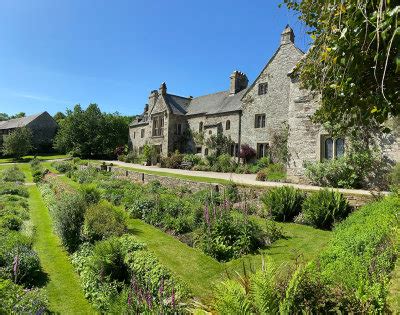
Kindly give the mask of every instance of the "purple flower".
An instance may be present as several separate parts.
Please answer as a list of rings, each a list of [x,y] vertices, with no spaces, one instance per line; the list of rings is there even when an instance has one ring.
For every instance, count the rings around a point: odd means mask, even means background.
[[[214,221],[215,219],[216,221],[216,208],[214,205],[213,210]]]
[[[152,297],[149,291],[147,291],[146,294],[146,301],[149,308],[150,309],[152,309]]]
[[[205,206],[204,213],[204,217],[205,221],[209,228],[210,226],[210,224],[209,211],[207,203]]]
[[[164,280],[165,279],[161,278],[159,290],[160,297],[164,296],[163,295],[164,289]]]
[[[171,298],[172,307],[175,308],[175,292],[174,287],[172,287]]]
[[[19,258],[18,253],[14,258],[13,264],[13,268],[14,278],[15,278],[14,282],[17,282],[17,278],[19,269]]]

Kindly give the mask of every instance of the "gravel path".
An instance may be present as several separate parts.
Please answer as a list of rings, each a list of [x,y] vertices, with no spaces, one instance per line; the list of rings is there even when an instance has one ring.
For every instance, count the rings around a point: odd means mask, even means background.
[[[229,173],[211,172],[197,171],[178,169],[174,169],[162,168],[155,166],[144,166],[139,164],[135,164],[118,161],[111,161],[115,165],[120,166],[128,167],[136,169],[152,171],[157,171],[165,173],[177,174],[191,176],[205,177],[219,179],[230,180],[238,184],[243,184],[248,185],[269,187],[273,187],[290,186],[304,190],[315,191],[322,189],[323,187],[309,185],[299,184],[284,183],[274,182],[266,182],[256,181],[256,174],[243,174]],[[366,190],[354,189],[337,189],[340,193],[349,194],[370,196],[379,193]],[[382,193],[387,194],[387,192],[379,192]],[[106,164],[107,163],[111,162],[106,160]]]

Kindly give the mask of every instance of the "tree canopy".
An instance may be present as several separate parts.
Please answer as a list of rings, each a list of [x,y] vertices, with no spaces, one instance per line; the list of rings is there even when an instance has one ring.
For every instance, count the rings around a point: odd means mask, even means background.
[[[18,118],[25,117],[26,114],[23,112],[19,112],[21,113],[18,113],[14,115],[9,116],[7,113],[0,113],[0,121],[2,121]]]
[[[339,130],[351,127],[372,124],[380,126],[389,118],[400,114],[400,21],[399,17],[400,7],[398,1],[390,0],[348,0],[344,1],[330,0],[283,0],[290,9],[297,11],[301,20],[305,23],[314,42],[311,48],[295,69],[295,74],[299,75],[300,81],[304,87],[319,92],[321,96],[321,106],[314,117],[317,122],[327,122],[332,126],[340,126]]]
[[[85,111],[80,105],[76,105],[73,110],[67,110],[65,118],[59,120],[60,128],[55,138],[54,145],[55,149],[64,152],[71,153],[76,156],[85,157],[110,157],[114,156],[114,152],[117,147],[128,143],[129,125],[132,117],[123,116],[116,113],[111,114],[102,112],[97,104],[90,104]]]
[[[30,129],[26,127],[21,127],[23,128],[18,128],[4,138],[3,149],[3,154],[11,156],[17,159],[19,159],[25,155],[33,148],[32,143],[32,133]]]

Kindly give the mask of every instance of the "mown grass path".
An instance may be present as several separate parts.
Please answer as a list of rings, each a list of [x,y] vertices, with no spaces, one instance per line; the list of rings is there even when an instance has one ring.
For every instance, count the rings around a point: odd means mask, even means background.
[[[86,299],[81,288],[78,276],[75,272],[67,254],[60,244],[60,240],[54,233],[52,227],[52,222],[48,210],[43,201],[37,186],[29,186],[30,199],[29,199],[31,220],[36,228],[34,247],[39,256],[43,270],[48,276],[48,282],[45,287],[50,304],[50,310],[57,313],[66,314],[93,314],[95,313]]]

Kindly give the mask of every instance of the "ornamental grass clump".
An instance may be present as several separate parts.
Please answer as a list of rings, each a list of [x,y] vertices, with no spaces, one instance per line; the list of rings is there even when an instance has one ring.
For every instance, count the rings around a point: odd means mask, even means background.
[[[317,192],[310,194],[305,200],[303,204],[303,215],[306,222],[317,228],[324,229],[332,229],[335,223],[339,222],[346,218],[351,211],[351,209],[347,201],[341,193],[328,189],[324,189]]]
[[[264,204],[264,212],[265,216],[271,217],[275,220],[281,222],[290,222],[300,213],[302,205],[304,198],[304,193],[299,190],[289,186],[282,186],[284,187],[273,188],[263,195],[261,199]]]
[[[14,166],[4,169],[0,174],[0,179],[6,182],[24,182],[25,178],[25,176],[23,172],[19,169],[17,165],[12,165]]]

